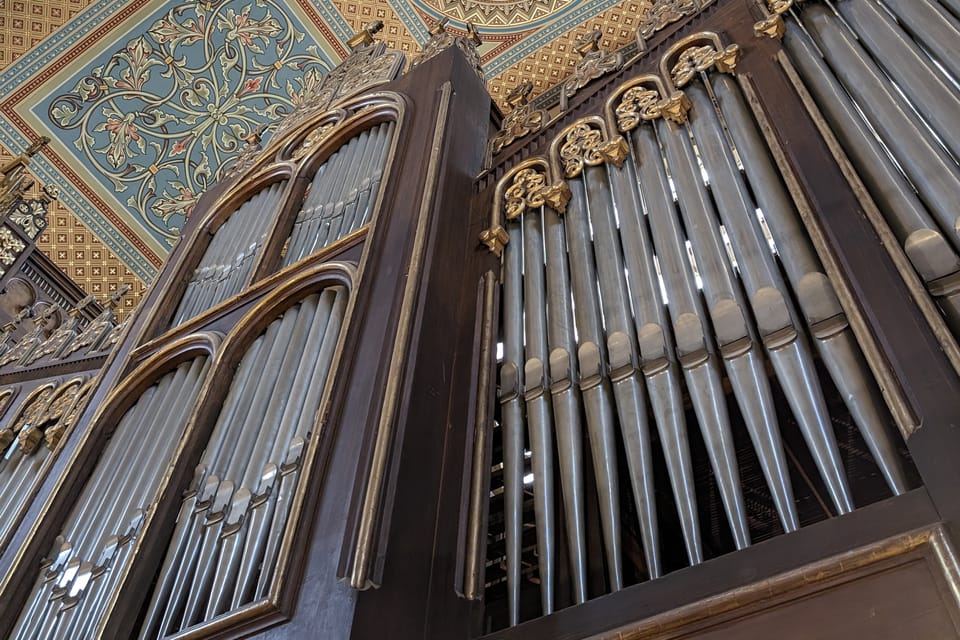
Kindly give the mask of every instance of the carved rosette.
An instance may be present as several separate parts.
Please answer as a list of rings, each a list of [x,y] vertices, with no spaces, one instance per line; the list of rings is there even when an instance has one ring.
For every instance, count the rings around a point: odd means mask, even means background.
[[[618,136],[612,140],[605,141],[601,130],[597,127],[588,123],[578,123],[566,133],[564,140],[559,149],[560,160],[565,176],[571,178],[579,176],[582,172],[585,166],[597,166],[609,161],[619,168],[623,163],[629,151],[629,147],[622,136]]]
[[[684,86],[688,83],[697,75],[714,67],[722,73],[733,73],[739,58],[740,50],[738,45],[732,44],[723,49],[719,49],[711,43],[687,48],[680,55],[670,71],[670,76],[674,86],[679,88]]]
[[[443,18],[437,25],[430,30],[431,37],[420,52],[411,60],[410,71],[447,49],[453,47],[458,47],[465,55],[482,82],[486,83],[480,55],[477,48],[482,42],[473,23],[467,21],[467,36],[458,36],[450,33],[445,29],[449,18]]]
[[[513,108],[505,118],[500,129],[491,142],[491,148],[492,154],[496,154],[516,140],[541,130],[548,120],[546,111],[534,109],[528,102],[529,96],[533,89],[533,84],[528,81],[522,83],[508,93],[506,97],[507,105]]]
[[[561,213],[565,212],[567,204],[571,196],[571,192],[565,183],[561,182],[548,186],[546,175],[532,168],[524,168],[515,174],[511,186],[504,192],[504,207],[505,215],[508,220],[516,219],[528,209],[535,209],[546,205]]]

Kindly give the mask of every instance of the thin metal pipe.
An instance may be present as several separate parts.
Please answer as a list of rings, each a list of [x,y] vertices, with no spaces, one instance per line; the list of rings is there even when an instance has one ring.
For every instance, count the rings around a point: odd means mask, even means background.
[[[728,420],[725,403],[711,403],[711,398],[724,397],[718,374],[705,377],[710,386],[694,384],[695,370],[704,368],[717,369],[713,343],[706,328],[706,316],[691,268],[685,254],[685,239],[679,225],[655,130],[647,125],[632,132],[633,156],[638,174],[633,184],[644,185],[643,202],[668,300],[667,308],[671,317],[675,346],[698,421],[701,425],[711,422],[724,425]],[[679,390],[668,379],[661,393],[651,392],[654,401],[662,398],[662,404],[670,410],[657,424],[661,437],[689,561],[692,565],[702,562],[703,554],[687,430],[682,422],[684,413],[682,401],[678,399]],[[628,226],[621,229],[624,234],[629,230],[629,210],[621,219],[621,225],[626,221]],[[662,333],[665,341],[670,332],[666,328]],[[667,353],[673,352],[673,345],[667,345]],[[717,415],[710,414],[707,409],[717,410]]]
[[[531,453],[539,577],[540,583],[542,613],[547,616],[554,611],[555,530],[553,462],[553,418],[547,393],[549,384],[547,379],[548,355],[546,320],[546,303],[543,237],[541,211],[533,210],[524,214],[522,222],[523,254],[523,310],[525,343],[524,390],[529,444]]]
[[[385,139],[376,162],[376,170],[370,179],[370,189],[366,190],[360,210],[361,214],[351,229],[353,231],[370,222],[380,189],[382,178],[386,170],[386,161],[392,144],[395,127],[394,121],[389,121],[386,125]]]
[[[506,564],[509,624],[514,627],[519,621],[519,607],[522,530],[523,476],[523,417],[521,403],[521,396],[523,388],[523,372],[520,365],[523,361],[523,337],[522,232],[519,225],[513,223],[509,228],[509,241],[503,251],[503,358],[500,371],[501,430],[503,441],[503,479],[504,483]]]
[[[955,80],[960,80],[960,61],[956,55],[956,44],[960,39],[960,23],[934,1],[902,0],[884,0],[884,4],[895,13],[901,25],[936,58],[937,62],[949,71]]]
[[[577,385],[578,373],[574,343],[574,324],[570,301],[571,286],[568,271],[564,223],[552,208],[544,206],[541,211],[544,236],[547,294],[547,334],[548,338],[550,391],[555,423],[555,428],[566,529],[567,547],[574,601],[579,604],[587,600],[587,568],[581,411]]]
[[[854,98],[886,145],[890,148],[902,168],[944,228],[956,235],[955,197],[960,190],[960,169],[930,137],[899,96],[890,87],[889,83],[875,64],[847,30],[843,28],[826,8],[814,4],[806,7],[803,14],[806,27],[817,39],[820,50],[824,51],[834,73]]]
[[[956,132],[957,115],[960,111],[960,98],[957,94],[957,88],[944,79],[942,73],[938,71],[910,38],[885,11],[872,2],[841,2],[836,6],[846,22],[855,32],[860,42],[882,66],[909,98],[912,105],[936,132],[940,140],[956,157],[960,157],[960,137]]]
[[[378,163],[382,157],[383,147],[389,147],[390,141],[387,123],[383,122],[375,126],[371,134],[371,143],[367,145],[355,185],[355,191],[349,199],[351,203],[346,212],[341,237],[347,235],[357,228],[363,216],[363,211],[369,199],[373,177],[379,172],[382,172],[382,168]]]
[[[712,205],[701,181],[700,169],[685,128],[659,119],[657,126],[677,193],[678,202],[700,274],[717,344],[745,422],[753,422],[752,431],[762,433],[776,427],[776,416],[762,361],[757,349],[758,341],[746,316],[747,311],[740,290],[734,280],[722,238],[716,223]],[[700,424],[737,548],[742,549],[750,544],[745,507],[741,493],[738,469],[729,422]],[[722,396],[709,400],[717,405],[724,403]],[[711,406],[710,414],[725,416]]]

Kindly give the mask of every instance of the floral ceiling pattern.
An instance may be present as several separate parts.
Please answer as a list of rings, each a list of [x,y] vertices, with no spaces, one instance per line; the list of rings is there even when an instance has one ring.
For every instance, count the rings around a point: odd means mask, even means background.
[[[321,74],[346,55],[345,41],[366,23],[380,18],[386,25],[379,38],[411,57],[428,38],[428,28],[443,16],[449,18],[451,32],[463,31],[468,20],[477,24],[485,40],[481,52],[491,94],[497,99],[522,81],[533,80],[539,91],[564,79],[579,58],[571,46],[576,37],[598,27],[603,33],[602,47],[617,48],[632,40],[637,12],[651,0],[320,0],[226,0],[205,2],[169,0],[28,0],[36,24],[0,22],[0,50],[25,39],[16,29],[30,29],[35,46],[27,52],[13,51],[0,75],[0,145],[17,152],[44,134],[54,140],[30,165],[39,181],[61,185],[58,211],[87,243],[96,240],[97,252],[73,245],[52,255],[110,255],[132,279],[150,282],[203,189],[214,181],[252,127],[288,112]],[[101,270],[99,265],[85,264],[87,274]],[[82,268],[72,259],[68,270]]]

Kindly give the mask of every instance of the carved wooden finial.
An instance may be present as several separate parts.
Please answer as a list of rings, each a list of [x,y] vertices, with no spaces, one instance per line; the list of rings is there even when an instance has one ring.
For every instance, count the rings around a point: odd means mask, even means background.
[[[508,92],[505,98],[506,104],[512,108],[525,105],[528,103],[530,95],[535,87],[532,82],[528,80],[522,82]]]
[[[124,283],[113,292],[109,296],[107,303],[108,308],[112,309],[117,307],[120,303],[123,297],[131,288],[129,284]]]

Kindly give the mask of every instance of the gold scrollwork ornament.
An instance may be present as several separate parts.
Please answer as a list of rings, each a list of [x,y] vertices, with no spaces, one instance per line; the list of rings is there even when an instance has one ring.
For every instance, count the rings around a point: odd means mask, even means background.
[[[565,183],[561,182],[548,186],[545,175],[531,168],[526,168],[517,172],[511,186],[504,192],[505,214],[508,220],[512,220],[518,217],[528,208],[537,208],[547,205],[559,213],[564,213],[571,196],[571,192]]]
[[[657,90],[642,86],[634,86],[627,90],[623,95],[620,102],[615,109],[618,131],[627,132],[633,130],[643,121],[650,121],[662,116],[663,101],[660,94]]]
[[[337,123],[333,122],[329,122],[312,129],[293,153],[292,156],[294,160],[299,160],[309,153],[315,148],[319,146],[328,138],[335,128]]]
[[[679,88],[684,86],[688,83],[698,74],[706,71],[713,67],[723,73],[733,73],[739,58],[740,50],[738,45],[732,44],[723,49],[719,50],[711,44],[697,46],[692,46],[682,52],[671,70],[671,79],[674,85]]]
[[[629,147],[622,136],[617,136],[614,140],[604,141],[602,132],[586,123],[579,123],[567,133],[564,143],[560,147],[559,153],[565,176],[569,178],[575,177],[581,174],[585,166],[597,166],[605,162],[612,162],[616,167],[621,167],[629,151]]]

